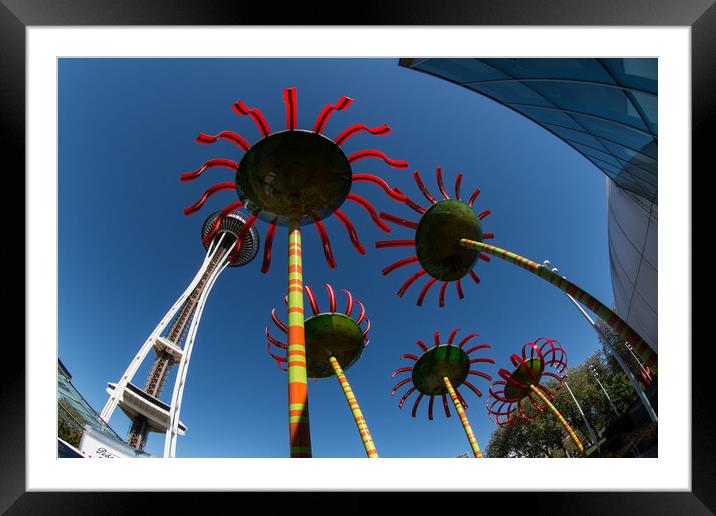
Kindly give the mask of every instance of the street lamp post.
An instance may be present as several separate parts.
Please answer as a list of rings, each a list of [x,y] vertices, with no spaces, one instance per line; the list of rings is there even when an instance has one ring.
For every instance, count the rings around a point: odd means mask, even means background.
[[[634,352],[632,346],[625,342],[624,344],[625,346],[632,356],[636,361],[642,371],[651,382],[652,378],[649,372],[644,366],[642,362],[639,359]]]
[[[599,379],[598,374],[594,367],[590,365],[589,368],[596,380],[599,385],[603,391],[612,409],[618,417],[620,415],[618,409],[617,409],[608,393]]]
[[[596,445],[598,450],[601,451],[598,437],[595,432],[593,428],[590,424],[579,403],[570,388],[565,378],[564,384],[571,396],[576,405],[587,428],[590,434],[590,437]]]
[[[609,338],[605,335],[603,331],[594,321],[590,316],[574,298],[570,294],[564,293],[576,307],[602,339],[605,345],[607,352],[613,356],[623,370],[643,404],[653,422],[657,422],[658,418],[648,398],[644,392],[636,378],[624,361],[620,354],[615,349]],[[546,259],[543,264],[546,269],[551,263]],[[557,273],[559,272],[557,268],[553,268],[552,272]]]
[[[658,374],[658,355],[643,338],[625,321],[617,314],[590,294],[566,278],[557,274],[546,267],[514,253],[479,241],[461,237],[459,241],[461,246],[478,251],[487,255],[491,255],[513,264],[536,275],[568,294],[574,297],[582,303],[603,321],[622,338],[629,341],[648,367]]]

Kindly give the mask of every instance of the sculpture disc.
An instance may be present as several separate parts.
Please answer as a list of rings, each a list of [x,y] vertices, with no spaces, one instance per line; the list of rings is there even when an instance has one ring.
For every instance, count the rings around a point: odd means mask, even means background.
[[[447,376],[455,389],[462,384],[468,374],[469,368],[469,359],[467,353],[456,345],[442,345],[430,349],[422,354],[412,369],[412,381],[417,390],[426,395],[437,395],[449,392],[443,381],[443,377]]]
[[[236,178],[237,191],[240,199],[246,204],[247,209],[265,221],[286,225],[291,214],[296,213],[302,225],[311,223],[329,216],[342,205],[350,191],[352,180],[352,170],[347,157],[336,143],[323,135],[308,131],[294,130],[274,133],[264,138],[251,147],[240,162]]]
[[[462,278],[472,270],[479,255],[478,251],[463,247],[458,243],[463,238],[482,242],[482,232],[480,220],[471,208],[466,203],[452,199],[440,201],[434,204],[422,215],[416,231],[416,247],[417,255],[421,265],[430,276],[442,281],[454,281]]]
[[[344,370],[348,369],[361,355],[365,341],[361,329],[352,318],[340,313],[322,313],[305,320],[304,327],[305,328],[307,373],[310,378],[319,378],[333,376],[334,372],[329,360],[331,356],[335,357]]]

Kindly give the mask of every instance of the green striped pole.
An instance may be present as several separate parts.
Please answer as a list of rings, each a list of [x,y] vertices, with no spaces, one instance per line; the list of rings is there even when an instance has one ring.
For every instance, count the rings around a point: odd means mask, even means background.
[[[581,302],[612,328],[634,348],[644,363],[658,374],[657,355],[638,333],[616,314],[592,296],[565,278],[530,260],[505,250],[484,243],[461,238],[460,243],[463,247],[471,248],[505,260],[533,273],[556,286]]]
[[[291,219],[288,226],[289,234],[288,259],[288,344],[287,353],[290,452],[291,458],[312,458],[308,405],[306,358],[304,323],[302,270],[300,225],[298,219]]]
[[[461,403],[448,377],[443,377],[443,381],[449,393],[463,426],[465,432],[474,455],[477,458],[484,458],[480,450],[470,424],[464,411]]]
[[[360,408],[347,379],[344,374],[340,365],[335,357],[330,357],[329,359],[335,374],[343,390],[356,424],[366,452],[369,458],[379,458],[378,453],[372,439],[371,435]]]

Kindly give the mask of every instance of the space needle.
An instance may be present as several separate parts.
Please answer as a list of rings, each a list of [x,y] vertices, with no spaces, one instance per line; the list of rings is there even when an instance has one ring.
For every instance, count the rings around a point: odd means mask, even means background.
[[[188,286],[160,321],[136,354],[118,381],[107,385],[109,397],[101,413],[102,420],[108,422],[118,406],[132,422],[127,438],[128,444],[139,450],[144,450],[149,432],[165,432],[164,458],[175,456],[177,435],[185,435],[186,427],[179,419],[183,394],[196,334],[207,298],[216,280],[226,267],[241,267],[252,261],[259,249],[259,237],[255,228],[246,226],[246,219],[238,209],[234,209],[227,214],[218,211],[210,215],[203,224],[201,235],[206,254],[198,271]],[[173,366],[178,366],[170,403],[164,401],[159,397]],[[153,362],[143,387],[133,383],[136,374],[149,355],[153,351]]]

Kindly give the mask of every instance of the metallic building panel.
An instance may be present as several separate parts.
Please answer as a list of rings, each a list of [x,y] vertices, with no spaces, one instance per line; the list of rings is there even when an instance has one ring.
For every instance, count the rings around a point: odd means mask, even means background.
[[[607,178],[607,199],[609,212],[608,227],[612,281],[617,313],[641,335],[653,349],[658,350],[658,262],[657,258],[658,244],[658,206],[621,189]]]

